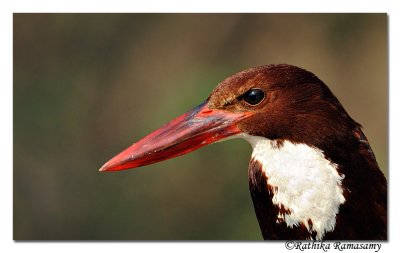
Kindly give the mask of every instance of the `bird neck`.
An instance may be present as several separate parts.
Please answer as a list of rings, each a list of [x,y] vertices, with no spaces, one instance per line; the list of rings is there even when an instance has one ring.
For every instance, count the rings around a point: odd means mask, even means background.
[[[302,239],[322,239],[326,233],[334,230],[336,222],[336,217],[339,211],[339,207],[346,201],[343,194],[342,183],[344,176],[339,174],[337,168],[338,166],[325,158],[323,152],[317,148],[309,146],[305,144],[296,144],[289,141],[274,141],[261,137],[247,135],[243,137],[253,146],[252,160],[249,171],[250,187],[257,191],[260,187],[260,180],[265,180],[266,194],[270,199],[261,201],[270,201],[272,216],[276,216],[270,222],[281,226],[285,229],[293,229],[302,230]],[[258,178],[254,178],[254,174],[259,174]]]

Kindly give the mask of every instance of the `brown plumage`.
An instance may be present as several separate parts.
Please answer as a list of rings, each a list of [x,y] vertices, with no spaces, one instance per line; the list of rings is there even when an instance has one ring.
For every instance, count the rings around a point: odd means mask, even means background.
[[[237,126],[250,135],[266,137],[271,140],[288,140],[294,143],[303,143],[323,150],[326,158],[339,165],[339,173],[345,176],[343,182],[344,195],[346,199],[345,205],[341,206],[337,218],[337,223],[334,231],[326,234],[325,239],[346,239],[350,240],[369,239],[387,239],[387,185],[385,177],[379,168],[369,144],[358,123],[351,118],[337,99],[325,84],[312,73],[294,66],[282,64],[258,67],[238,73],[224,80],[213,92],[209,99],[210,108],[214,108],[232,111],[248,110],[245,106],[239,103],[241,94],[251,88],[257,87],[266,91],[266,100],[264,104],[255,109],[260,116],[247,118],[241,121]],[[309,237],[309,233],[302,226],[291,229],[282,224],[277,224],[275,220],[277,212],[271,201],[272,196],[266,188],[268,180],[261,172],[261,166],[255,161],[251,161],[249,168],[249,177],[250,189],[261,229],[265,239],[305,239]],[[229,96],[225,93],[229,90]],[[223,105],[220,101],[226,101]]]
[[[191,111],[177,118],[125,150],[104,165],[100,171],[111,171],[138,167],[167,159],[193,151],[203,146],[230,136],[256,136],[275,143],[278,151],[284,143],[303,144],[313,149],[322,151],[324,159],[335,165],[336,173],[343,178],[340,185],[345,201],[339,206],[339,210],[335,217],[334,227],[323,234],[323,239],[348,240],[374,240],[387,239],[387,185],[385,177],[379,168],[367,139],[361,130],[361,126],[349,116],[338,100],[324,83],[312,73],[291,65],[282,64],[262,66],[240,72],[222,81],[214,90],[205,102]],[[292,214],[293,210],[282,205],[277,205],[273,200],[277,187],[271,184],[266,172],[270,169],[255,159],[251,159],[248,170],[250,191],[260,228],[265,239],[316,239],[316,232],[311,229],[314,225],[311,219],[300,222],[294,226],[289,226],[282,217]],[[256,91],[250,96],[250,91]]]

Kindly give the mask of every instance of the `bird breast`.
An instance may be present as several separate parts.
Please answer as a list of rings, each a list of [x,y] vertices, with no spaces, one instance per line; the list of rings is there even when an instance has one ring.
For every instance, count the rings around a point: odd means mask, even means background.
[[[316,239],[322,239],[325,233],[335,230],[336,216],[339,212],[339,208],[345,201],[343,194],[342,185],[343,175],[339,175],[337,169],[338,165],[331,162],[325,158],[322,151],[316,148],[303,144],[296,144],[289,141],[278,142],[261,137],[242,134],[241,137],[248,141],[253,147],[252,160],[261,163],[262,172],[267,180],[266,184],[269,192],[272,197],[272,203],[285,212],[277,213],[276,222],[280,223],[284,222],[289,227],[304,225],[311,234],[316,234]]]

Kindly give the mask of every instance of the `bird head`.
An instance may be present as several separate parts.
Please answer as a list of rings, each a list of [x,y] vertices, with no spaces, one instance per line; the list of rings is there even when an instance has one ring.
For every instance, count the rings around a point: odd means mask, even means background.
[[[336,134],[340,135],[350,118],[327,86],[313,74],[295,66],[282,64],[257,67],[237,73],[221,82],[214,90],[205,102],[171,121],[124,150],[101,167],[100,171],[115,171],[143,166],[158,162],[191,152],[203,146],[234,136],[241,136],[241,134],[260,136],[273,140],[290,140],[294,142],[315,142]]]

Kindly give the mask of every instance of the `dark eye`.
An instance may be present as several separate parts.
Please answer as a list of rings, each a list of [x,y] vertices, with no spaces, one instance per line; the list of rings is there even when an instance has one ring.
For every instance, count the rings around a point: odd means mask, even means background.
[[[264,99],[265,95],[263,91],[259,89],[251,89],[245,93],[242,97],[248,104],[252,105],[256,105],[258,104]]]

